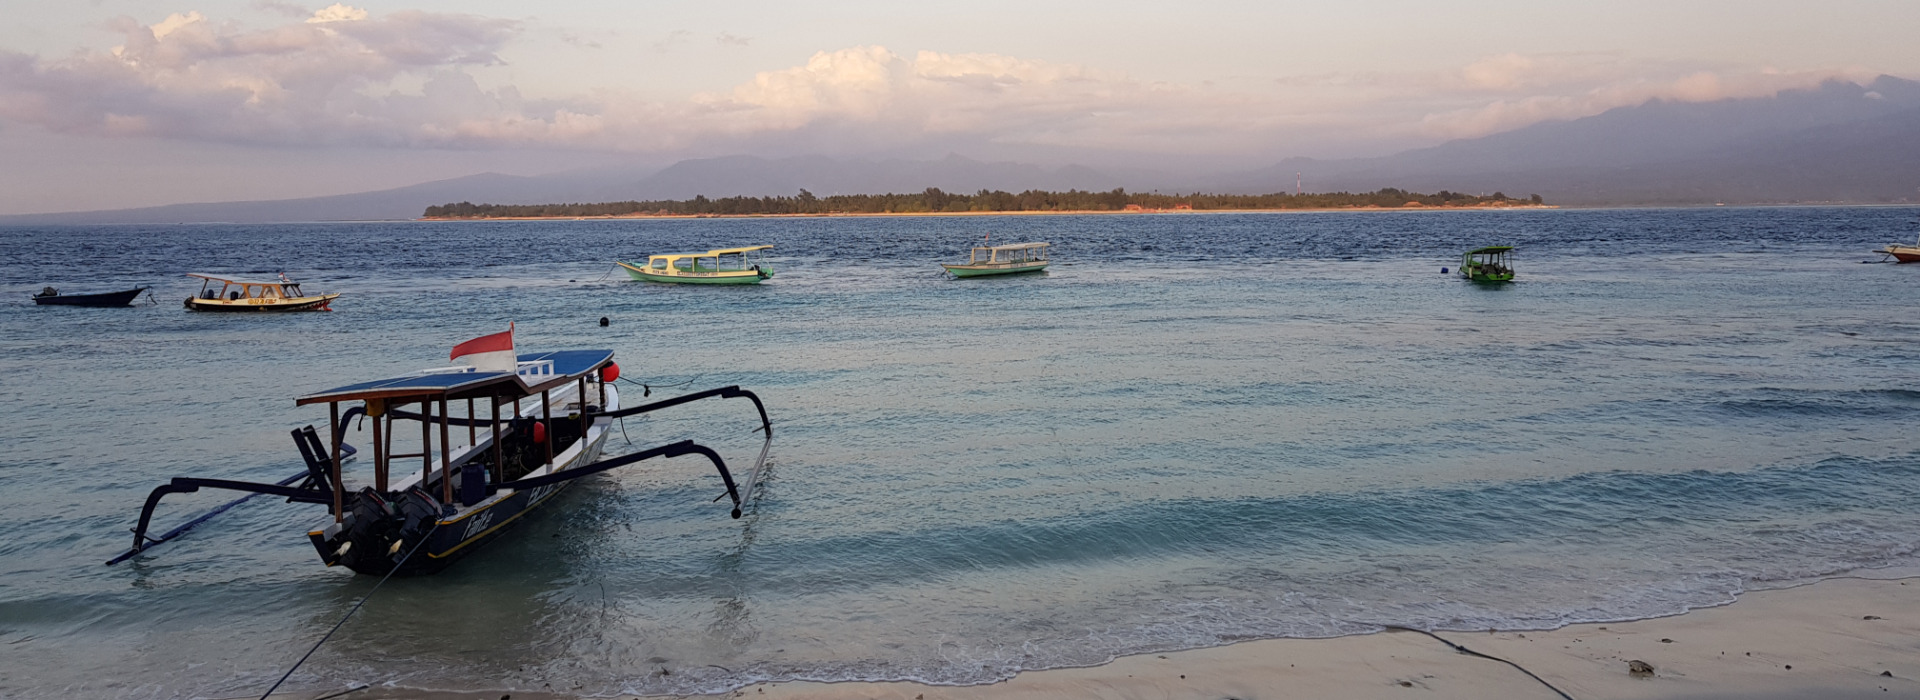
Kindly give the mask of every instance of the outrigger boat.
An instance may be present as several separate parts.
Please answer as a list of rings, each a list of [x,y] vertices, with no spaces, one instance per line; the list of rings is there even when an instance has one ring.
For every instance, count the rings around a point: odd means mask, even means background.
[[[772,270],[765,264],[763,251],[774,247],[770,245],[753,246],[712,250],[702,253],[674,253],[649,256],[647,263],[638,265],[622,261],[615,262],[635,280],[690,284],[756,284],[773,276]]]
[[[1048,254],[1049,243],[1035,242],[996,246],[972,247],[969,262],[962,264],[941,264],[949,273],[959,278],[1043,271],[1049,263]]]
[[[283,274],[281,281],[263,281],[245,280],[190,272],[188,276],[204,280],[201,292],[196,296],[187,298],[184,303],[186,309],[204,311],[328,311],[330,303],[340,294],[305,295],[298,284],[285,279]],[[221,284],[219,288],[212,287],[216,283]]]
[[[1898,263],[1920,262],[1920,245],[1906,245],[1894,243],[1875,251],[1889,257]],[[1884,258],[1881,262],[1885,262]]]
[[[271,495],[327,507],[328,518],[306,534],[324,563],[371,575],[414,575],[435,573],[496,537],[579,478],[650,459],[695,454],[707,458],[718,471],[737,519],[766,462],[772,429],[757,395],[733,385],[623,409],[615,382],[619,371],[611,350],[573,350],[515,355],[508,332],[479,338],[456,347],[453,356],[482,356],[470,366],[424,370],[410,375],[351,384],[298,397],[297,405],[328,405],[331,445],[323,443],[311,425],[291,432],[307,468],[276,484],[181,476],[149,493],[135,528],[133,549],[107,562],[111,565],[139,554],[209,517],[203,516],[158,538],[147,535],[157,505],[165,495],[212,488]],[[748,397],[758,410],[766,438],[745,484],[737,483],[719,453],[688,439],[605,460],[600,455],[613,420],[712,397]],[[373,420],[371,474],[345,474],[345,428],[357,414]],[[398,454],[394,442],[405,420],[419,424],[419,441],[406,440]],[[452,408],[465,403],[465,416],[453,415]]]
[[[149,287],[139,287],[124,291],[84,294],[61,294],[58,289],[48,286],[32,297],[36,305],[59,305],[93,307],[121,307],[128,306]]]
[[[1474,249],[1464,254],[1459,269],[1459,274],[1473,282],[1508,282],[1514,280],[1514,274],[1511,259],[1512,246],[1491,246]]]

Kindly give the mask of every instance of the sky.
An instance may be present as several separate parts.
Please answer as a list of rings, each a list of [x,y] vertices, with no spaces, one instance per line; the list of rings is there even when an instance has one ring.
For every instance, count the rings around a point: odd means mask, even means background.
[[[817,154],[849,159],[969,157],[974,159],[1208,172],[1258,168],[1290,156],[1333,158],[1378,155],[1661,99],[1700,101],[1766,95],[1835,78],[1863,82],[1881,74],[1920,78],[1919,3],[1911,0],[1522,2],[1506,0],[1303,2],[1069,2],[978,0],[969,3],[562,0],[534,3],[495,0],[305,3],[289,0],[1,0],[8,21],[0,24],[0,214],[328,195],[381,189],[482,172],[534,175],[587,167],[660,167],[681,159],[745,154],[772,157]]]

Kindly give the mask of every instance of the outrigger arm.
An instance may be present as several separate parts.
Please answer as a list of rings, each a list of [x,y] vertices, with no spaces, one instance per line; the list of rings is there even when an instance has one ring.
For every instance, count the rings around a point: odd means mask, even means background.
[[[288,501],[332,505],[331,490],[291,486],[292,482],[308,476],[303,473],[276,484],[269,484],[221,479],[190,477],[177,477],[153,490],[146,499],[137,525],[134,529],[134,543],[132,549],[106,562],[111,565],[135,556],[147,548],[167,541],[202,521],[238,503],[237,501],[194,520],[159,538],[148,538],[147,533],[154,510],[164,496],[176,493],[194,493],[205,487],[272,495],[286,496]]]
[[[741,517],[741,497],[737,485],[723,459],[714,450],[687,440],[678,442],[547,474],[489,486],[489,491],[510,490],[526,490],[583,477],[657,457],[669,458],[691,454],[697,454],[707,457],[716,468],[727,488],[727,496],[731,497],[733,505],[730,516],[736,519]]]
[[[770,450],[772,430],[769,418],[763,403],[757,395],[736,385],[731,385],[628,408],[596,413],[596,416],[618,418],[655,411],[710,397],[731,398],[747,398],[753,402],[762,421],[762,426],[756,430],[764,434],[763,446],[746,483],[750,498],[752,489],[758,484]],[[730,494],[734,500],[733,518],[740,518],[740,498],[729,475],[727,480]],[[717,455],[713,455],[709,449],[710,458],[719,466],[723,476],[727,476],[726,468]]]

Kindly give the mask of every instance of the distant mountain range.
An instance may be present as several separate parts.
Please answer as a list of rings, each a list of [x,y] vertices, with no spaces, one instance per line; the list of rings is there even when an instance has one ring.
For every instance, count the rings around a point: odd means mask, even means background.
[[[1580,119],[1540,123],[1508,132],[1375,158],[1338,160],[1287,159],[1265,169],[1194,178],[1153,172],[976,161],[956,155],[935,161],[841,160],[820,156],[771,159],[743,156],[683,161],[661,170],[605,168],[531,177],[487,173],[374,192],[290,200],[188,204],[108,211],[4,216],[0,224],[263,222],[410,219],[431,205],[459,202],[518,204],[785,195],[806,189],[818,195],[913,192],[936,186],[947,191],[1109,189],[1259,193],[1291,191],[1298,176],[1310,191],[1373,191],[1387,186],[1430,193],[1441,189],[1473,193],[1540,194],[1551,203],[1573,205],[1920,202],[1920,83],[1884,75],[1865,85],[1839,81],[1767,97],[1691,103],[1656,100]]]
[[[1851,203],[1920,202],[1920,82],[1883,76],[1866,85],[1832,80],[1814,89],[1785,91],[1770,97],[1690,103],[1657,100],[1576,120],[1547,122],[1481,138],[1456,141],[1381,158],[1328,161],[1289,159],[1269,168],[1210,179],[1204,185],[1226,192],[1271,192],[1292,188],[1297,174],[1317,190],[1369,190],[1388,185],[1411,190],[1503,191],[1511,195],[1539,193],[1553,203],[1579,205],[1844,202]]]

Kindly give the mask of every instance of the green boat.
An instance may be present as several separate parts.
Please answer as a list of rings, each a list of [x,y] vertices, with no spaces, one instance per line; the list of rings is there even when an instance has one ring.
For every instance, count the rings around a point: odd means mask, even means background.
[[[773,272],[763,261],[763,251],[774,247],[768,245],[710,250],[703,253],[676,253],[652,255],[643,266],[621,261],[615,262],[635,280],[688,284],[756,284],[773,276]]]
[[[972,248],[969,262],[962,264],[942,264],[944,268],[955,277],[961,278],[1043,271],[1049,263],[1048,250],[1049,243],[1039,242]]]
[[[1464,254],[1459,269],[1460,274],[1471,281],[1492,283],[1513,281],[1514,275],[1511,259],[1512,246],[1491,246],[1475,249]]]

